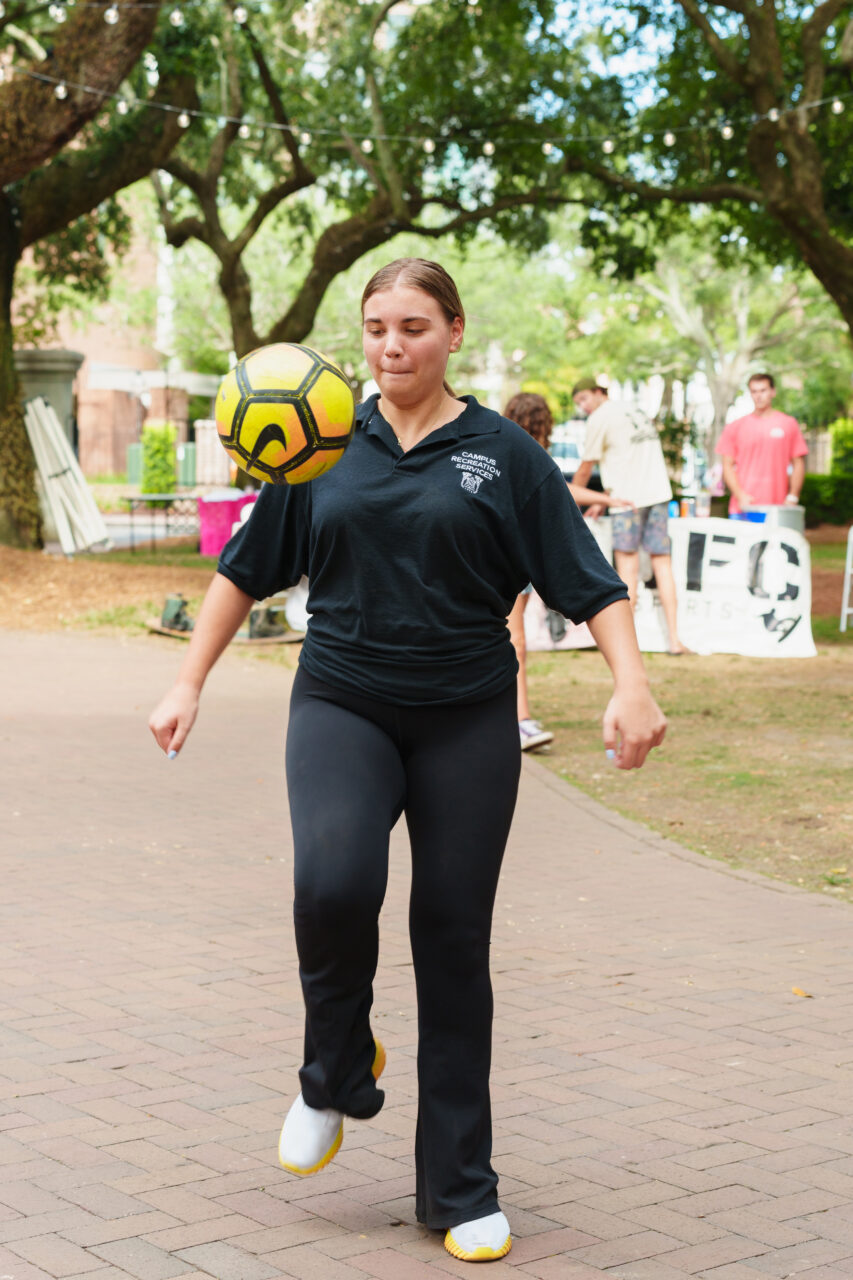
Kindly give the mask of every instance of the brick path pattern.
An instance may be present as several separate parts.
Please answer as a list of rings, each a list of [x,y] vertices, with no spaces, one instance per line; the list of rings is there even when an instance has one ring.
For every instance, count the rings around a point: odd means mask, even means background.
[[[181,651],[169,640],[3,633],[0,735],[3,897],[0,937],[0,1280],[203,1280],[406,1280],[472,1273],[443,1250],[441,1236],[417,1226],[413,1210],[416,1018],[406,926],[407,846],[402,828],[394,834],[374,1026],[388,1048],[387,1104],[375,1121],[347,1124],[343,1148],[332,1167],[303,1181],[276,1165],[277,1132],[296,1085],[302,1018],[290,919],[291,854],[283,786],[283,736],[290,676],[284,669],[228,652],[212,676],[189,748],[171,765],[157,752],[143,725],[149,709],[174,676]],[[723,868],[622,820],[526,760],[519,809],[499,896],[492,947],[497,1007],[494,1050],[495,1161],[516,1245],[487,1275],[555,1280],[759,1280],[766,1277],[853,1278],[853,920],[848,906]]]

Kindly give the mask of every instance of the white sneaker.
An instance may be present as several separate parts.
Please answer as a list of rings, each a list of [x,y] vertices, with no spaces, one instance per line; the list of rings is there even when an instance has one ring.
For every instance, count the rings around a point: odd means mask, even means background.
[[[289,1109],[281,1131],[279,1146],[279,1162],[287,1170],[301,1176],[307,1176],[320,1170],[331,1161],[341,1145],[343,1133],[343,1114],[335,1109],[315,1109],[308,1106],[300,1093]]]
[[[278,1156],[280,1164],[287,1170],[300,1176],[308,1176],[321,1170],[333,1159],[341,1145],[343,1134],[343,1113],[333,1109],[315,1109],[307,1106],[301,1092],[288,1111],[280,1135]],[[385,1068],[386,1056],[383,1045],[376,1039],[372,1073],[377,1080]]]
[[[499,1211],[491,1215],[453,1227],[446,1232],[445,1247],[449,1253],[460,1260],[477,1262],[495,1260],[504,1256],[511,1250],[512,1244],[509,1224],[504,1214]]]
[[[520,745],[522,751],[532,750],[545,745],[553,740],[553,734],[543,728],[539,721],[532,719],[526,719],[519,722]]]

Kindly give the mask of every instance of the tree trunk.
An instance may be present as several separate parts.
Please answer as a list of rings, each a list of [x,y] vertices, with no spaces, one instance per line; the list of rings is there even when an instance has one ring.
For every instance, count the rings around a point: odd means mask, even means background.
[[[832,232],[825,208],[823,188],[824,176],[821,155],[812,136],[795,123],[789,122],[775,130],[766,123],[756,126],[750,137],[747,152],[765,194],[767,211],[779,224],[797,247],[805,264],[836,304],[853,338],[853,249]],[[777,162],[777,150],[781,145],[789,163],[783,170]]]
[[[271,342],[283,341],[300,342],[311,332],[319,307],[332,280],[370,250],[394,237],[401,229],[390,214],[387,200],[378,196],[364,215],[357,215],[327,228],[316,244],[311,267],[296,297],[286,314],[272,327],[266,341]]]
[[[35,482],[35,463],[25,427],[18,380],[14,361],[11,310],[14,276],[19,254],[16,212],[10,197],[0,191],[0,543],[26,548],[36,548],[42,545],[42,529],[39,503]]]

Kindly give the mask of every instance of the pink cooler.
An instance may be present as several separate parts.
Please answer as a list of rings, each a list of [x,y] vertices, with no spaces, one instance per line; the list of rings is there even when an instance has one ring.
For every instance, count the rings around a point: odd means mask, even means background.
[[[238,490],[221,490],[199,498],[198,504],[200,531],[200,555],[218,556],[231,536],[234,524],[240,522],[243,508],[257,500],[257,492],[245,492]]]

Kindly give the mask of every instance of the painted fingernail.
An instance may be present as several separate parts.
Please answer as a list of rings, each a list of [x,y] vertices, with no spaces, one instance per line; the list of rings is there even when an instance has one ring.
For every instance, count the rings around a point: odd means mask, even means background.
[[[167,753],[167,757],[169,760],[173,760],[177,758],[177,754],[178,754],[176,750],[172,749]]]

